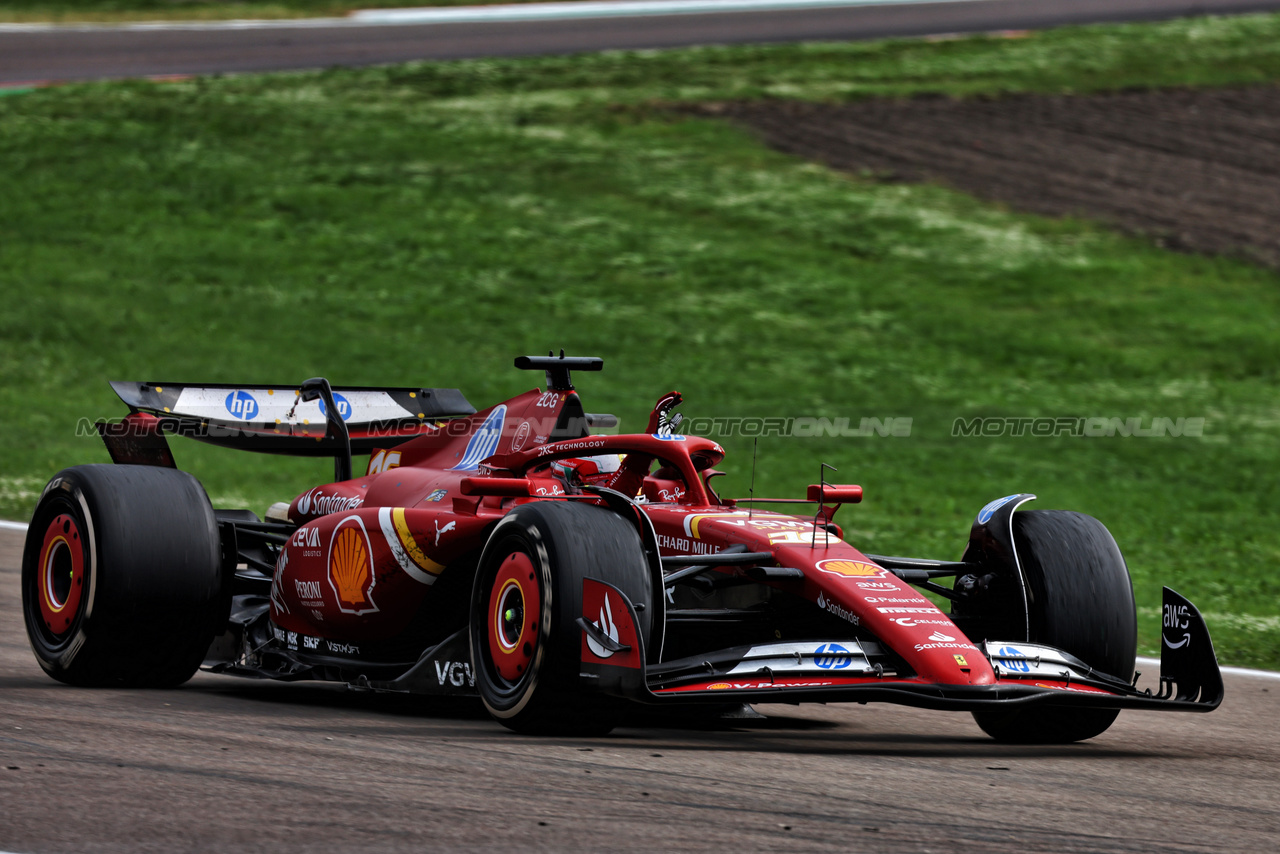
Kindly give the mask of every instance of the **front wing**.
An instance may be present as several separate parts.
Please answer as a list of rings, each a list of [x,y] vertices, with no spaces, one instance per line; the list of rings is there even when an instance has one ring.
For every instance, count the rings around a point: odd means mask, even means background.
[[[999,706],[1044,705],[1207,712],[1219,707],[1224,694],[1221,675],[1203,619],[1191,603],[1169,588],[1164,588],[1164,634],[1159,691],[1137,689],[1136,684],[1097,671],[1070,654],[1047,646],[1022,642],[987,641],[976,645],[996,672],[997,682],[986,685],[932,683],[894,669],[894,657],[878,643],[852,640],[772,643],[722,650],[676,661],[645,665],[643,646],[638,642],[633,606],[620,590],[590,578],[585,583],[583,603],[599,599],[598,584],[620,599],[626,608],[612,611],[612,622],[605,628],[585,615],[578,622],[583,631],[582,681],[593,688],[646,703],[735,702],[888,702],[934,709],[973,711]]]

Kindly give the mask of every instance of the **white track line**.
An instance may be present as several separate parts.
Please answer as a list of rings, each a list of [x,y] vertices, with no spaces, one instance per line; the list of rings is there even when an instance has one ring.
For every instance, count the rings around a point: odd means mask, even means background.
[[[893,5],[933,2],[938,0],[610,0],[603,2],[560,2],[441,8],[383,9],[358,10],[350,14],[350,19],[359,22],[396,23],[424,23],[539,20],[688,14],[818,8]],[[968,0],[941,0],[941,2],[964,2]]]
[[[1220,667],[1221,673],[1248,677],[1274,679],[1280,679],[1280,672],[1267,671],[1254,669],[1225,666]],[[0,529],[20,531],[25,532],[29,527],[27,523],[0,520]],[[1147,666],[1159,667],[1160,663],[1159,659],[1142,656],[1137,658],[1137,663]],[[0,852],[0,854],[10,854],[7,852]]]
[[[973,0],[610,0],[604,2],[580,1],[473,6],[358,10],[343,18],[209,21],[159,21],[112,24],[0,24],[0,32],[80,31],[221,30],[282,29],[412,25],[457,23],[523,22],[545,20],[562,20],[810,9],[968,2]]]

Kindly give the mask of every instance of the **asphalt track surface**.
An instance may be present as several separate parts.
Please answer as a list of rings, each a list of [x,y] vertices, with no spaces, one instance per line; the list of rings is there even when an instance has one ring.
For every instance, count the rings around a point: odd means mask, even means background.
[[[1107,733],[1085,744],[1062,747],[999,746],[981,734],[968,716],[884,706],[759,706],[768,719],[734,725],[680,720],[636,720],[603,739],[526,738],[506,732],[472,705],[442,705],[410,699],[349,693],[333,686],[285,685],[200,674],[184,688],[168,691],[80,690],[54,683],[35,665],[22,628],[18,572],[23,533],[0,529],[0,849],[13,852],[131,851],[683,850],[1026,852],[1274,852],[1280,827],[1280,680],[1228,674],[1226,703],[1213,714],[1125,713]]]
[[[667,48],[700,44],[760,43],[809,40],[843,40],[1018,29],[1036,29],[1071,24],[1128,20],[1150,20],[1196,14],[1227,14],[1280,8],[1280,0],[971,0],[964,2],[891,4],[837,8],[558,20],[386,25],[337,21],[330,24],[276,22],[267,27],[244,28],[181,26],[152,29],[114,26],[0,30],[0,84],[39,84],[63,81],[370,65],[414,60],[572,53],[613,49]]]

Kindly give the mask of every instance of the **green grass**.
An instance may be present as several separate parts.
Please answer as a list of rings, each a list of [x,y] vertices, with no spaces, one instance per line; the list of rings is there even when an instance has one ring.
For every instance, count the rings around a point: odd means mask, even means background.
[[[1108,523],[1128,557],[1142,611],[1142,646],[1154,650],[1160,584],[1171,584],[1206,610],[1225,663],[1280,666],[1276,463],[1280,454],[1280,275],[1237,260],[1173,254],[1085,222],[1019,216],[937,187],[877,185],[771,152],[734,127],[667,111],[672,102],[767,95],[832,98],[878,93],[1090,90],[1111,85],[1238,83],[1280,78],[1280,16],[1061,30],[1027,39],[723,48],[509,61],[430,63],[352,71],[71,86],[0,98],[0,490],[0,516],[26,518],[44,481],[62,466],[107,459],[97,438],[76,436],[77,421],[123,413],[105,383],[108,378],[287,383],[322,373],[338,384],[456,384],[480,407],[531,387],[541,378],[510,369],[511,356],[554,348],[606,357],[605,373],[579,377],[587,409],[619,413],[624,430],[641,428],[650,403],[673,386],[685,392],[687,416],[912,417],[910,438],[769,438],[760,442],[757,494],[800,495],[824,460],[867,489],[865,502],[840,513],[851,541],[870,552],[956,558],[977,507],[1014,490],[1039,493],[1038,506],[1083,510]],[[218,505],[263,508],[329,476],[326,462],[237,454],[175,439],[178,463],[199,475]],[[953,419],[976,416],[1206,417],[1203,438],[952,438]],[[727,436],[725,494],[745,494],[750,473],[751,440]]]

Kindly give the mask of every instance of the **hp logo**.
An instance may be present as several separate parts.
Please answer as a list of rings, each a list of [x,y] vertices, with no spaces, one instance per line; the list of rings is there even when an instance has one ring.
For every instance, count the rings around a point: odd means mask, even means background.
[[[1031,671],[1031,663],[1025,660],[1001,660],[1000,664],[1009,670],[1018,672],[1027,673]],[[999,648],[996,658],[1001,659],[1006,656],[1013,656],[1025,658],[1025,654],[1019,649],[1009,646]]]
[[[842,669],[851,665],[852,657],[849,650],[836,643],[829,643],[821,646],[814,651],[814,661],[816,666],[823,669]]]
[[[352,411],[351,406],[348,400],[340,394],[334,393],[333,395],[335,404],[339,415],[344,422],[349,419]],[[327,415],[327,407],[322,399],[319,404],[322,415]]]
[[[259,409],[256,399],[247,391],[237,390],[227,395],[225,402],[225,407],[232,417],[247,421],[257,416]]]

